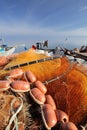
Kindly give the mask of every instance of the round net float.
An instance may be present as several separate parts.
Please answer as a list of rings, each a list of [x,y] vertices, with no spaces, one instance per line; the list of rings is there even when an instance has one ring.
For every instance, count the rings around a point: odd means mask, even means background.
[[[8,76],[7,77],[7,78],[12,79],[17,79],[21,77],[23,73],[22,69],[18,68],[10,71]]]
[[[10,87],[10,82],[7,80],[0,80],[0,91],[4,91],[9,89]]]
[[[78,130],[78,129],[75,124],[71,122],[66,122],[68,123],[63,123],[62,126],[62,130]]]
[[[52,106],[48,104],[44,104],[41,108],[41,111],[42,117],[45,127],[49,130],[56,125],[57,121],[57,118],[55,112],[52,107]]]
[[[13,90],[11,91],[18,92],[26,92],[30,91],[30,84],[29,83],[24,81],[18,80],[19,81],[15,81],[11,83],[11,87],[9,87]]]
[[[44,104],[44,103],[46,99],[44,94],[37,88],[33,88],[32,90],[31,88],[30,94],[33,99],[36,103],[40,105],[43,104]]]
[[[35,87],[36,87],[44,94],[46,94],[47,90],[46,86],[40,81],[39,80],[34,83]]]
[[[36,81],[36,78],[33,73],[30,72],[32,71],[26,71],[24,75],[26,81],[32,82],[32,83]]]
[[[44,103],[49,104],[52,106],[53,110],[56,110],[56,105],[54,100],[51,95],[46,95],[46,102]]]
[[[56,114],[58,122],[62,122],[65,123],[69,122],[69,117],[68,116],[64,111],[60,110],[57,109],[56,112]]]

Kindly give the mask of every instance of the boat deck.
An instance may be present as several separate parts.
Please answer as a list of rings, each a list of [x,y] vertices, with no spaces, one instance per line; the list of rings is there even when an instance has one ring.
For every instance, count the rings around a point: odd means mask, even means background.
[[[77,53],[82,55],[84,56],[87,56],[87,52],[85,53]]]
[[[87,53],[75,53],[74,57],[83,59],[87,61]]]

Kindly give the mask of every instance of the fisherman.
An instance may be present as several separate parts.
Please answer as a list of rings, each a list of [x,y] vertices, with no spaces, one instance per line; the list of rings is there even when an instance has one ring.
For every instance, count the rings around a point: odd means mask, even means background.
[[[42,49],[42,43],[36,43],[36,48],[38,49]]]
[[[48,47],[48,40],[47,40],[43,42],[43,47],[46,47],[44,46]]]

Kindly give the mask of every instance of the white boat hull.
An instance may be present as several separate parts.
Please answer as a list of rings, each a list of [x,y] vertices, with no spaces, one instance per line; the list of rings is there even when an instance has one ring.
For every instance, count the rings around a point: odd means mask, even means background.
[[[48,56],[52,56],[53,54],[52,50],[51,52],[46,51],[48,50],[43,50],[37,49],[34,51],[39,54],[43,54]]]
[[[2,52],[0,52],[0,56],[6,56],[10,55],[15,52],[15,47],[10,48],[9,50]]]

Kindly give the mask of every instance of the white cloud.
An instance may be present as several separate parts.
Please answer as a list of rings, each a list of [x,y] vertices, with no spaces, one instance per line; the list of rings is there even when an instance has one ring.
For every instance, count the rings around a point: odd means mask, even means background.
[[[78,11],[83,11],[87,10],[87,6],[85,6],[83,7]]]
[[[57,29],[53,28],[45,28],[33,26],[28,26],[25,24],[21,24],[23,23],[19,24],[18,23],[14,25],[12,25],[0,24],[0,34],[2,34],[2,36],[6,36],[6,37],[10,36],[10,39],[12,35],[13,40],[11,39],[12,40],[11,43],[11,45],[14,41],[14,39],[16,43],[25,43],[29,44],[30,43],[37,42],[37,40],[43,40],[41,41],[48,39],[48,40],[50,44],[50,46],[54,47],[58,45],[59,44],[61,45],[62,42],[62,45],[70,47],[74,46],[74,47],[83,45],[87,45],[87,27],[74,29],[70,30],[60,30],[56,28]],[[65,41],[65,39],[66,38],[69,40]],[[16,36],[20,38],[16,39],[15,38],[17,37]]]
[[[74,29],[70,30],[61,30],[57,29],[58,27],[56,29],[54,28],[49,27],[51,28],[45,28],[33,26],[28,26],[25,24],[16,24],[12,25],[0,24],[0,34],[11,35],[20,35],[18,36],[25,35],[23,36],[27,35],[25,36],[29,35],[33,36],[34,35],[38,36],[36,35],[41,36],[47,36],[45,35],[54,37],[61,36],[87,36],[87,27]]]
[[[87,36],[87,27],[85,28],[79,28],[71,30],[61,32],[62,36],[63,35],[76,36]]]

